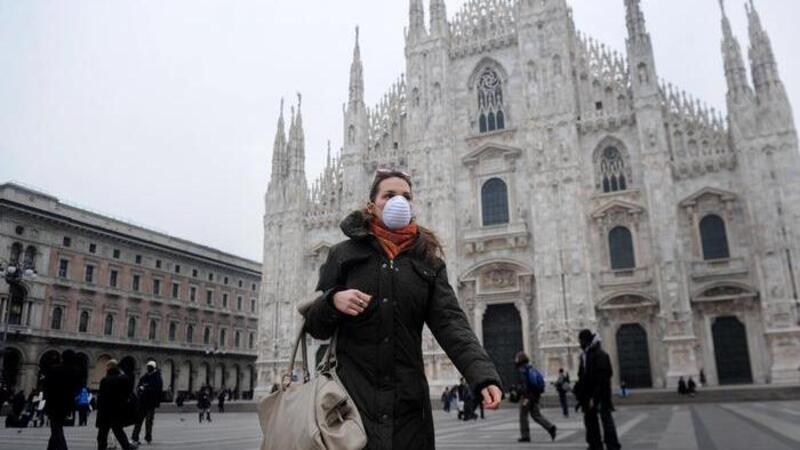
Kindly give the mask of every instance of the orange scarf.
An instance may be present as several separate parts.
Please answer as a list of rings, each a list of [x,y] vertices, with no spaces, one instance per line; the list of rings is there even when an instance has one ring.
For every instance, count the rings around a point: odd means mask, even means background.
[[[386,253],[390,260],[394,260],[400,254],[409,248],[415,243],[418,236],[418,226],[413,222],[406,226],[397,230],[390,230],[385,227],[380,220],[375,219],[370,222],[370,229]]]

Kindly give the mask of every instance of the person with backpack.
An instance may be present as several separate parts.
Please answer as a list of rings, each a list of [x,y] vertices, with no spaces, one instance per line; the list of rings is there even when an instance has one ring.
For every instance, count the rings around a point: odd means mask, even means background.
[[[537,423],[549,433],[551,440],[555,440],[557,431],[557,427],[548,420],[541,414],[540,405],[540,400],[545,388],[545,383],[543,375],[535,368],[532,365],[527,355],[521,351],[515,356],[515,363],[519,373],[520,379],[519,387],[520,401],[520,415],[519,413],[521,438],[517,442],[531,442],[528,415]]]
[[[560,368],[558,378],[553,384],[558,394],[559,400],[563,415],[565,418],[569,417],[569,409],[567,395],[570,389],[570,381],[569,374],[565,372],[563,368]]]
[[[88,414],[90,410],[90,403],[91,399],[90,394],[86,386],[83,386],[76,398],[76,408],[78,412],[79,418],[78,426],[86,426],[88,421]]]

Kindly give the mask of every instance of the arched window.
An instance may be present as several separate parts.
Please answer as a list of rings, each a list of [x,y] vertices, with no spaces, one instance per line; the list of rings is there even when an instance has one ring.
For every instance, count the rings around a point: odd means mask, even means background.
[[[23,269],[28,269],[35,270],[35,260],[37,252],[36,248],[33,246],[28,246],[25,251],[23,266],[22,265]]]
[[[51,322],[51,329],[56,330],[60,330],[62,326],[63,309],[59,306],[53,307]]]
[[[88,332],[89,320],[90,316],[88,311],[85,310],[81,312],[79,319],[79,326],[78,331],[82,333],[84,333]]]
[[[219,338],[219,347],[223,348],[224,346],[225,348],[226,338],[226,331],[225,329],[221,329],[220,331]]]
[[[508,193],[505,182],[498,178],[492,178],[483,185],[481,191],[481,198],[483,225],[486,226],[509,223]]]
[[[156,339],[157,331],[157,323],[155,319],[151,319],[149,323],[148,337],[151,341]]]
[[[635,260],[633,242],[631,232],[625,227],[619,226],[612,229],[609,234],[609,247],[612,270],[621,269],[629,269],[635,267]]]
[[[130,317],[128,321],[127,328],[127,337],[130,338],[135,338],[136,334],[136,318],[134,317]]]
[[[248,346],[251,351],[254,347],[254,343],[255,335],[252,331],[249,335],[249,342]]]
[[[113,333],[113,325],[114,319],[112,314],[108,314],[105,319],[104,324],[104,334],[108,336],[112,335]]]
[[[211,331],[209,327],[207,327],[204,329],[203,340],[204,344],[206,345],[210,344],[210,341]]]
[[[168,332],[170,341],[174,341],[176,340],[177,326],[175,322],[170,322]]]
[[[605,193],[620,191],[626,190],[629,182],[626,172],[626,165],[622,153],[617,147],[609,146],[604,149],[600,158],[599,165],[599,176],[601,177],[602,189]]]
[[[238,348],[240,347],[241,343],[241,333],[238,331],[236,331],[235,334],[235,347]]]
[[[700,231],[704,260],[725,259],[730,257],[726,228],[723,219],[716,215],[712,214],[704,217],[700,222]]]
[[[189,324],[187,327],[186,334],[186,342],[188,343],[192,343],[193,341],[193,335],[194,329],[193,325]]]
[[[15,242],[11,247],[11,251],[9,261],[9,265],[17,265],[22,255],[23,247],[21,243]]]
[[[482,133],[504,129],[505,127],[505,120],[502,85],[502,80],[493,69],[487,67],[483,69],[478,78],[477,84],[478,106],[478,115],[479,131]]]

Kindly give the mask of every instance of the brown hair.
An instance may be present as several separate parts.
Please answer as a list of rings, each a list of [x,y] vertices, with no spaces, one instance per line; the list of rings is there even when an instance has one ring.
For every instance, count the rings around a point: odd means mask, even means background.
[[[418,224],[417,225],[419,236],[412,248],[412,252],[419,254],[426,262],[430,264],[434,263],[437,258],[444,258],[444,252],[441,244],[434,232]],[[391,169],[378,169],[371,184],[369,196],[370,202],[375,202],[380,189],[380,184],[385,180],[391,178],[399,178],[406,182],[413,191],[413,183],[408,173],[399,170]],[[371,219],[375,217],[364,207],[363,213]]]

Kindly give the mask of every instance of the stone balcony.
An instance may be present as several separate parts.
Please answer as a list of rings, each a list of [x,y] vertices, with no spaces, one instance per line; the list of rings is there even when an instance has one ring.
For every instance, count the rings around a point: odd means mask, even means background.
[[[600,271],[598,274],[598,283],[601,288],[634,287],[642,287],[651,284],[653,280],[652,270],[648,267],[639,267],[635,268]]]
[[[530,237],[527,225],[525,222],[514,223],[490,226],[466,230],[463,234],[463,238],[465,250],[468,254],[478,253],[482,253],[487,251],[511,248],[522,248],[527,247]]]
[[[689,261],[689,272],[693,281],[700,282],[716,278],[727,278],[748,275],[747,261],[742,257],[734,257],[725,259]]]

